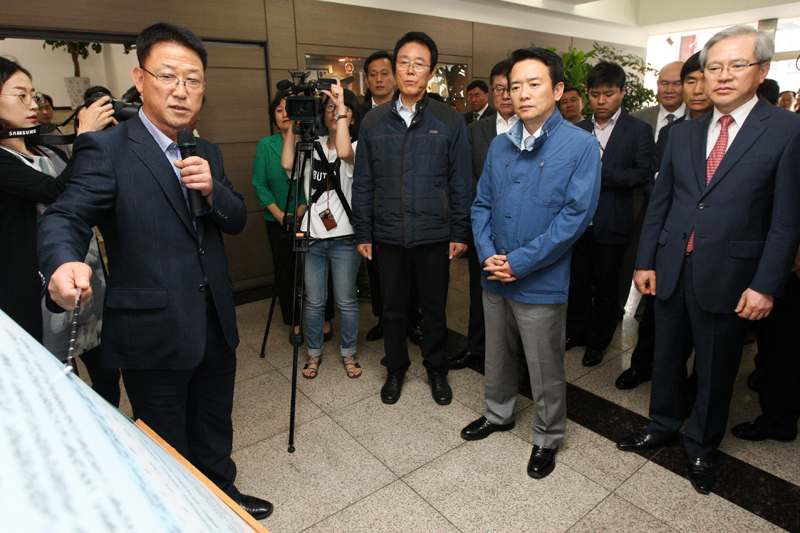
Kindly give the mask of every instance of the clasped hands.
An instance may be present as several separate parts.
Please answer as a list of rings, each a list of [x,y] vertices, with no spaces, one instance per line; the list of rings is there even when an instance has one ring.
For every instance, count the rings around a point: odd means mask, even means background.
[[[513,270],[507,260],[507,256],[494,254],[483,261],[484,270],[490,274],[487,280],[497,280],[503,282],[512,282],[518,280]]]

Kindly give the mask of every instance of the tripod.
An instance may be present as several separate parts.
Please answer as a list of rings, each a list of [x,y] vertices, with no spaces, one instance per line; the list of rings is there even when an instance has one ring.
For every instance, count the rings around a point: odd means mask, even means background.
[[[293,282],[293,291],[298,287],[298,276],[301,299],[299,305],[292,305],[292,326],[290,332],[290,343],[293,347],[292,382],[290,412],[289,443],[288,448],[289,454],[295,451],[294,441],[298,361],[299,348],[304,342],[303,328],[305,280],[300,270],[302,255],[308,252],[310,244],[310,221],[307,217],[306,231],[302,231],[302,222],[297,229],[294,219],[288,221],[284,220],[284,228],[291,236],[286,243],[281,245],[278,260],[279,269],[276,275],[274,286],[278,288],[282,277],[283,263],[286,259],[290,242],[294,253]],[[295,146],[295,153],[289,190],[294,190],[294,214],[298,212],[299,187],[311,182],[314,149],[318,152],[320,162],[327,172],[328,179],[338,196],[348,217],[352,217],[352,212],[339,183],[338,175],[332,168],[315,135],[313,123],[299,122],[301,138]],[[278,290],[274,289],[272,301],[262,344],[260,357],[265,357],[265,348],[273,314]],[[321,189],[308,198],[308,212],[310,217],[312,205],[321,197]],[[287,198],[285,213],[289,211],[291,193]],[[296,323],[299,332],[293,331]]]

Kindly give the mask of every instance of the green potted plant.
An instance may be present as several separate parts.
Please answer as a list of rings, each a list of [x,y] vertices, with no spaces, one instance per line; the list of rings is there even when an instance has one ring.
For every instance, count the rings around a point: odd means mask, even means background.
[[[83,95],[85,91],[90,85],[90,78],[80,76],[80,64],[79,59],[87,59],[91,51],[100,54],[103,46],[99,43],[65,41],[45,40],[43,46],[45,49],[49,45],[52,50],[62,49],[68,53],[73,61],[74,73],[74,77],[70,77],[64,78],[66,87],[71,100],[72,107],[76,108],[83,103]]]

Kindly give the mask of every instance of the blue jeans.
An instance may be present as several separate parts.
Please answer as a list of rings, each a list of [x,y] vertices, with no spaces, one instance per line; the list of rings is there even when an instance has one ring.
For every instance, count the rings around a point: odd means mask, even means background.
[[[354,238],[322,240],[311,245],[305,259],[306,322],[305,327],[309,356],[318,357],[322,354],[324,313],[327,293],[328,267],[332,269],[334,295],[340,315],[341,341],[341,357],[350,357],[356,353],[359,319],[359,312],[356,291],[356,279],[361,258],[357,251],[357,246]]]

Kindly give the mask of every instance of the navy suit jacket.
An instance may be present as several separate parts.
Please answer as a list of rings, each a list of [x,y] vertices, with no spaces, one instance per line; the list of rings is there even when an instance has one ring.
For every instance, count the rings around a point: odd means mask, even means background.
[[[698,304],[707,312],[732,313],[746,288],[777,297],[781,297],[800,242],[800,116],[759,100],[744,122],[710,182],[706,185],[706,152],[707,134],[713,112],[678,125],[671,130],[642,231],[636,264],[637,269],[655,270],[657,297],[664,300],[673,294],[681,272],[689,236],[694,228],[694,283]]]
[[[467,127],[468,139],[470,144],[473,172],[475,183],[480,179],[491,143],[496,136],[497,127],[495,119],[496,113],[486,120],[482,119],[473,122]]]
[[[42,272],[47,280],[62,263],[84,260],[93,225],[98,226],[104,238],[109,270],[105,300],[101,357],[105,366],[136,369],[188,369],[197,366],[203,357],[206,347],[206,281],[210,288],[227,344],[234,350],[239,342],[233,298],[231,277],[221,233],[239,234],[246,224],[246,209],[241,195],[234,192],[224,170],[220,150],[204,139],[197,139],[197,155],[208,160],[214,180],[214,210],[197,219],[195,230],[177,177],[171,165],[137,115],[129,120],[105,131],[80,135],[74,145],[74,172],[66,190],[44,214],[40,223],[38,248]]]
[[[602,185],[599,202],[593,221],[595,239],[602,244],[626,244],[630,242],[634,227],[633,190],[644,186],[647,180],[652,178],[656,170],[654,155],[653,131],[650,125],[639,119],[634,118],[623,110],[609,138],[602,156]],[[594,128],[591,117],[576,123],[577,126],[593,134]]]

